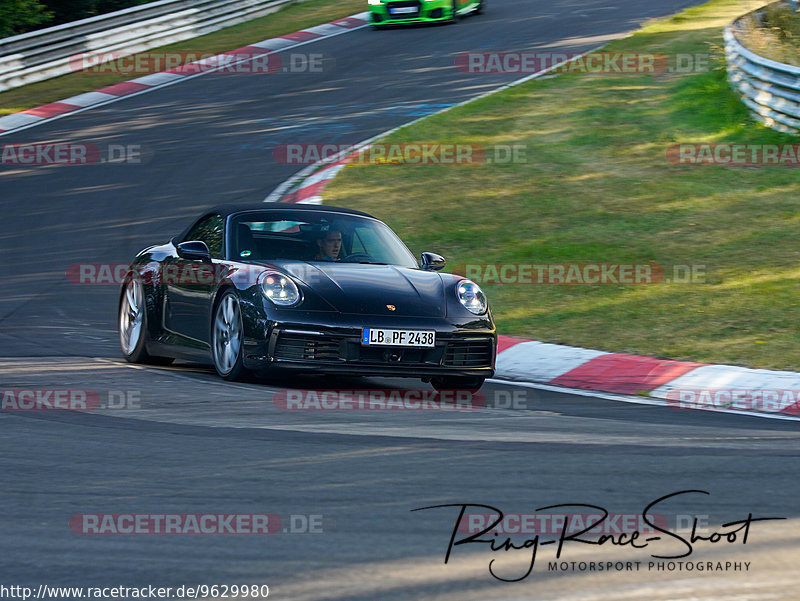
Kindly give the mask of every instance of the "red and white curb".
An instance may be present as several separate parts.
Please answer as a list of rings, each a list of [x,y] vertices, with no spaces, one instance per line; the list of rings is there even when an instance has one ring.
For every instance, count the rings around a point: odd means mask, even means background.
[[[700,367],[704,364],[657,359],[649,357],[615,353],[539,342],[506,336],[499,336],[497,364],[498,376],[515,381],[531,381],[564,387],[633,395],[649,392],[668,385],[678,378]]]
[[[272,193],[264,202],[274,201],[288,203],[321,204],[322,200],[322,193],[329,182],[334,179],[356,153],[352,153],[345,157],[337,160],[333,163],[322,168],[307,177],[297,176],[286,183],[283,189],[279,189]],[[289,192],[282,191],[300,178],[300,184],[293,190]]]
[[[496,378],[504,380],[542,384],[555,387],[611,393],[615,395],[645,395],[659,404],[679,409],[700,409],[788,419],[796,419],[800,414],[800,373],[658,359],[650,357],[607,352],[545,343],[504,336],[499,336]],[[614,400],[638,400],[613,396]]]
[[[350,32],[368,25],[369,12],[364,12],[327,23],[253,44],[165,71],[151,74],[94,91],[85,93],[0,118],[0,136],[37,126],[43,123],[158,89],[254,60],[271,53],[283,51],[303,45]]]

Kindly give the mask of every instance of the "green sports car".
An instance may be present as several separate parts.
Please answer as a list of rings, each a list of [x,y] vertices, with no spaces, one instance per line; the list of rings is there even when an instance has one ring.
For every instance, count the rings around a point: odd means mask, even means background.
[[[387,25],[438,22],[454,22],[461,16],[472,12],[479,14],[485,8],[486,0],[368,0],[372,23],[377,29]]]

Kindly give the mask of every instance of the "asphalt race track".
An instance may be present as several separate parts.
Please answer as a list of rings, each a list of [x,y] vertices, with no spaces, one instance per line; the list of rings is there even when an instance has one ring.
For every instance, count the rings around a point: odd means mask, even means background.
[[[272,598],[300,600],[467,600],[793,599],[800,581],[797,573],[800,434],[794,422],[682,411],[498,384],[486,384],[487,409],[465,412],[282,412],[273,401],[275,391],[293,388],[408,387],[402,380],[325,382],[313,377],[266,383],[231,384],[218,379],[210,368],[181,363],[171,368],[141,368],[120,360],[115,323],[118,287],[74,285],[64,275],[71,264],[127,262],[142,247],[171,238],[204,208],[229,201],[259,201],[301,167],[277,163],[272,150],[283,143],[354,143],[516,79],[518,74],[466,75],[452,65],[461,51],[584,51],[623,35],[648,18],[670,14],[694,2],[625,0],[617,2],[491,0],[485,16],[465,18],[456,26],[373,31],[367,28],[291,50],[323,54],[323,73],[259,75],[211,74],[0,138],[2,144],[69,143],[136,145],[146,150],[144,164],[0,167],[0,265],[0,386],[4,388],[92,389],[128,404],[89,412],[0,412],[3,476],[0,492],[0,580],[3,584],[94,586],[196,586],[200,584],[267,584]],[[699,543],[689,560],[749,562],[749,571],[693,572],[646,569],[651,549],[568,544],[562,561],[642,561],[641,571],[547,571],[555,549],[542,547],[531,577],[517,583],[504,583],[489,575],[488,564],[497,555],[496,572],[509,578],[524,574],[531,555],[519,551],[497,554],[478,544],[456,547],[447,566],[443,562],[457,509],[410,510],[437,504],[477,503],[525,514],[552,503],[590,503],[617,513],[639,514],[651,500],[689,488],[709,491],[678,497],[660,506],[671,527],[690,514],[715,526],[753,516],[788,518],[752,524],[747,543]],[[270,536],[77,535],[70,529],[70,516],[90,513],[267,513],[280,515],[282,530]],[[683,547],[672,539],[651,552],[680,553]]]

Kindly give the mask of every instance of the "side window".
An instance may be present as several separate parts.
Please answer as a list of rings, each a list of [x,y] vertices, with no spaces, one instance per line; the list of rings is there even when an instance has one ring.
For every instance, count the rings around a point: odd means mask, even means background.
[[[205,217],[192,228],[184,241],[190,241],[197,240],[205,242],[209,249],[212,257],[220,259],[223,255],[223,237],[224,221],[220,215],[210,215]]]

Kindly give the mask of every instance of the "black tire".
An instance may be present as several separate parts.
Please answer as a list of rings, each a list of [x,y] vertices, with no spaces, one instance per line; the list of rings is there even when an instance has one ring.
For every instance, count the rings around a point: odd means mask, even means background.
[[[479,3],[478,7],[474,10],[474,14],[479,15],[479,14],[483,14],[485,8],[486,0],[481,0]]]
[[[370,20],[371,26],[373,30],[381,30],[386,28],[385,22],[384,21],[376,22],[374,20],[374,15],[370,15]]]
[[[474,393],[478,392],[483,385],[486,378],[482,377],[459,377],[454,376],[450,377],[435,377],[431,379],[431,384],[434,389],[438,391],[461,390],[465,390]]]
[[[211,351],[213,364],[219,376],[228,381],[250,380],[252,373],[244,367],[243,360],[244,353],[243,336],[244,332],[239,299],[234,290],[226,290],[219,297],[214,308],[211,324]]]
[[[137,278],[129,278],[126,282],[121,295],[118,312],[118,329],[122,354],[128,362],[137,364],[168,365],[173,362],[175,358],[151,356],[147,351],[146,346],[148,335],[146,300],[143,285]],[[132,303],[137,306],[132,307]],[[133,336],[136,332],[134,341]]]

